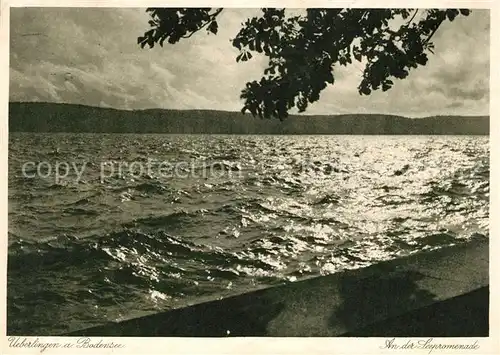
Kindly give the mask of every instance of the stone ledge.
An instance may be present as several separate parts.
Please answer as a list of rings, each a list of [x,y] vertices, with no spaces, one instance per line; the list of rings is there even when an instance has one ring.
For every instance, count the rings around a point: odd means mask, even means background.
[[[215,301],[211,301],[147,316],[76,331],[63,335],[72,336],[175,336],[180,337],[269,336],[279,337],[294,336],[320,337],[325,336],[395,336],[404,333],[408,336],[417,336],[422,333],[422,327],[430,329],[426,336],[488,336],[488,319],[483,319],[488,315],[489,251],[487,239],[478,239],[462,244],[437,250],[419,253],[399,259],[380,263],[363,269],[353,270],[260,290]],[[458,325],[452,325],[457,322],[465,323],[461,331]],[[459,315],[465,311],[468,315],[464,318]],[[420,319],[420,326],[411,322]],[[474,309],[478,312],[468,312]]]

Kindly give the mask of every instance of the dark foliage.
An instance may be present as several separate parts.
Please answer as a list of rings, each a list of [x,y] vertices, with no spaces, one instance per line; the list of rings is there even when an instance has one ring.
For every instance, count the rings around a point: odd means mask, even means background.
[[[235,61],[246,61],[251,59],[256,52],[268,57],[268,65],[259,81],[255,80],[247,83],[241,94],[244,104],[242,112],[250,111],[254,116],[286,118],[291,108],[297,107],[300,112],[306,111],[308,104],[319,100],[321,91],[334,82],[334,65],[348,65],[357,60],[364,66],[363,75],[357,91],[362,95],[368,95],[374,90],[389,90],[394,84],[393,79],[405,79],[411,69],[427,63],[429,53],[433,53],[434,46],[431,39],[442,23],[448,20],[453,21],[458,15],[469,16],[470,10],[463,9],[307,9],[303,15],[287,16],[285,9],[263,8],[261,16],[248,19],[232,41],[232,45],[240,51]],[[204,28],[210,33],[216,34],[218,29],[217,17],[224,9],[200,8],[147,8],[151,18],[149,22],[151,28],[137,41],[143,48],[146,44],[152,49],[158,42],[162,47],[165,40],[172,45]]]

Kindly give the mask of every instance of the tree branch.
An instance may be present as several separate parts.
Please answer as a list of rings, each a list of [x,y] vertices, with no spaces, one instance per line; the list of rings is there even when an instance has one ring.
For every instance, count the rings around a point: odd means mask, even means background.
[[[438,29],[444,20],[441,20],[436,26],[430,34],[428,38],[425,40],[424,44],[428,44],[431,39]]]
[[[425,41],[424,44],[428,44],[431,39],[438,29],[443,22],[445,21],[446,17],[446,16],[444,12],[440,12],[442,13],[439,13],[439,17],[437,19],[436,25],[428,37]]]
[[[409,26],[413,21],[416,15],[419,11],[419,9],[415,9],[415,11],[411,18],[407,23],[407,26]]]
[[[189,35],[180,37],[186,39],[191,37],[191,36],[199,31],[205,27],[215,19],[223,10],[223,8],[218,8],[214,13],[210,15],[210,20],[209,20],[200,27],[197,29],[191,32]]]

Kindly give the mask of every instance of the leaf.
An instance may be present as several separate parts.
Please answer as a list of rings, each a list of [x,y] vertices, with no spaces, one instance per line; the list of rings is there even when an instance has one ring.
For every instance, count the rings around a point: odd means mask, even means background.
[[[271,45],[279,45],[280,38],[279,37],[279,33],[275,31],[273,31],[270,36],[269,41]]]
[[[453,9],[448,9],[450,10],[446,10],[446,15],[450,21],[453,21],[457,15],[458,13],[459,12]]]
[[[237,49],[241,50],[241,42],[239,38],[235,38],[232,42],[233,47],[237,48]]]
[[[208,27],[207,30],[214,34],[217,34],[218,30],[218,23],[216,21],[212,21]]]
[[[271,54],[271,47],[266,43],[263,48],[264,52],[267,56],[270,56]]]
[[[335,83],[334,82],[334,77],[332,72],[331,71],[327,73],[326,76],[325,81],[331,84]]]
[[[384,92],[388,90],[392,87],[392,81],[388,80],[387,80],[382,83],[382,91],[384,91]]]
[[[369,95],[370,95],[371,91],[367,86],[363,86],[359,89],[360,93],[360,94]]]
[[[264,74],[270,74],[274,75],[275,73],[276,72],[274,67],[269,67],[264,70]]]
[[[469,16],[469,15],[471,11],[468,9],[459,9],[460,13],[465,16]]]
[[[257,35],[255,43],[255,47],[257,51],[257,52],[261,53],[262,51],[262,44],[261,39],[259,35]]]
[[[421,65],[426,65],[426,64],[428,60],[428,59],[425,53],[423,53],[416,57],[416,63],[420,64]]]
[[[163,47],[163,44],[165,40],[167,37],[165,34],[164,37],[163,35],[159,42],[160,46]]]

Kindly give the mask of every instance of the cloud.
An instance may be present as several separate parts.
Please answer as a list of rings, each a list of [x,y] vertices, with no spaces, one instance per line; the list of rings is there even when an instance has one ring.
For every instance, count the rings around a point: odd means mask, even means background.
[[[12,8],[11,13],[11,40],[10,99],[14,101],[42,101],[63,102],[131,109],[158,107],[188,109],[197,108],[239,110],[241,106],[239,95],[246,82],[260,78],[267,61],[263,56],[256,56],[246,63],[235,63],[237,52],[228,41],[236,35],[244,20],[259,13],[259,9],[226,9],[219,18],[219,32],[217,36],[200,33],[175,45],[141,50],[135,39],[147,29],[148,16],[143,9],[119,8],[108,9],[90,8]],[[446,23],[435,35],[436,54],[431,57],[428,65],[412,71],[406,80],[397,80],[393,88],[386,92],[375,92],[369,96],[360,96],[357,91],[362,69],[360,64],[335,69],[336,83],[322,92],[320,101],[308,108],[307,114],[317,114],[361,112],[376,112],[420,116],[431,114],[489,114],[489,10],[474,10],[469,17],[459,17],[452,23]]]
[[[343,103],[343,108],[348,107],[347,112],[375,112],[401,114],[412,116],[422,116],[436,114],[489,114],[489,11],[483,10],[474,10],[470,17],[459,17],[452,23],[445,23],[436,34],[433,40],[436,46],[435,54],[430,56],[429,62],[426,66],[411,70],[409,77],[404,80],[396,80],[393,88],[387,92],[377,91],[368,96],[362,96],[356,95],[356,88],[360,80],[359,68],[351,67],[345,70],[344,77],[341,84],[328,89],[328,99]],[[327,105],[320,101],[311,111],[323,112]]]

